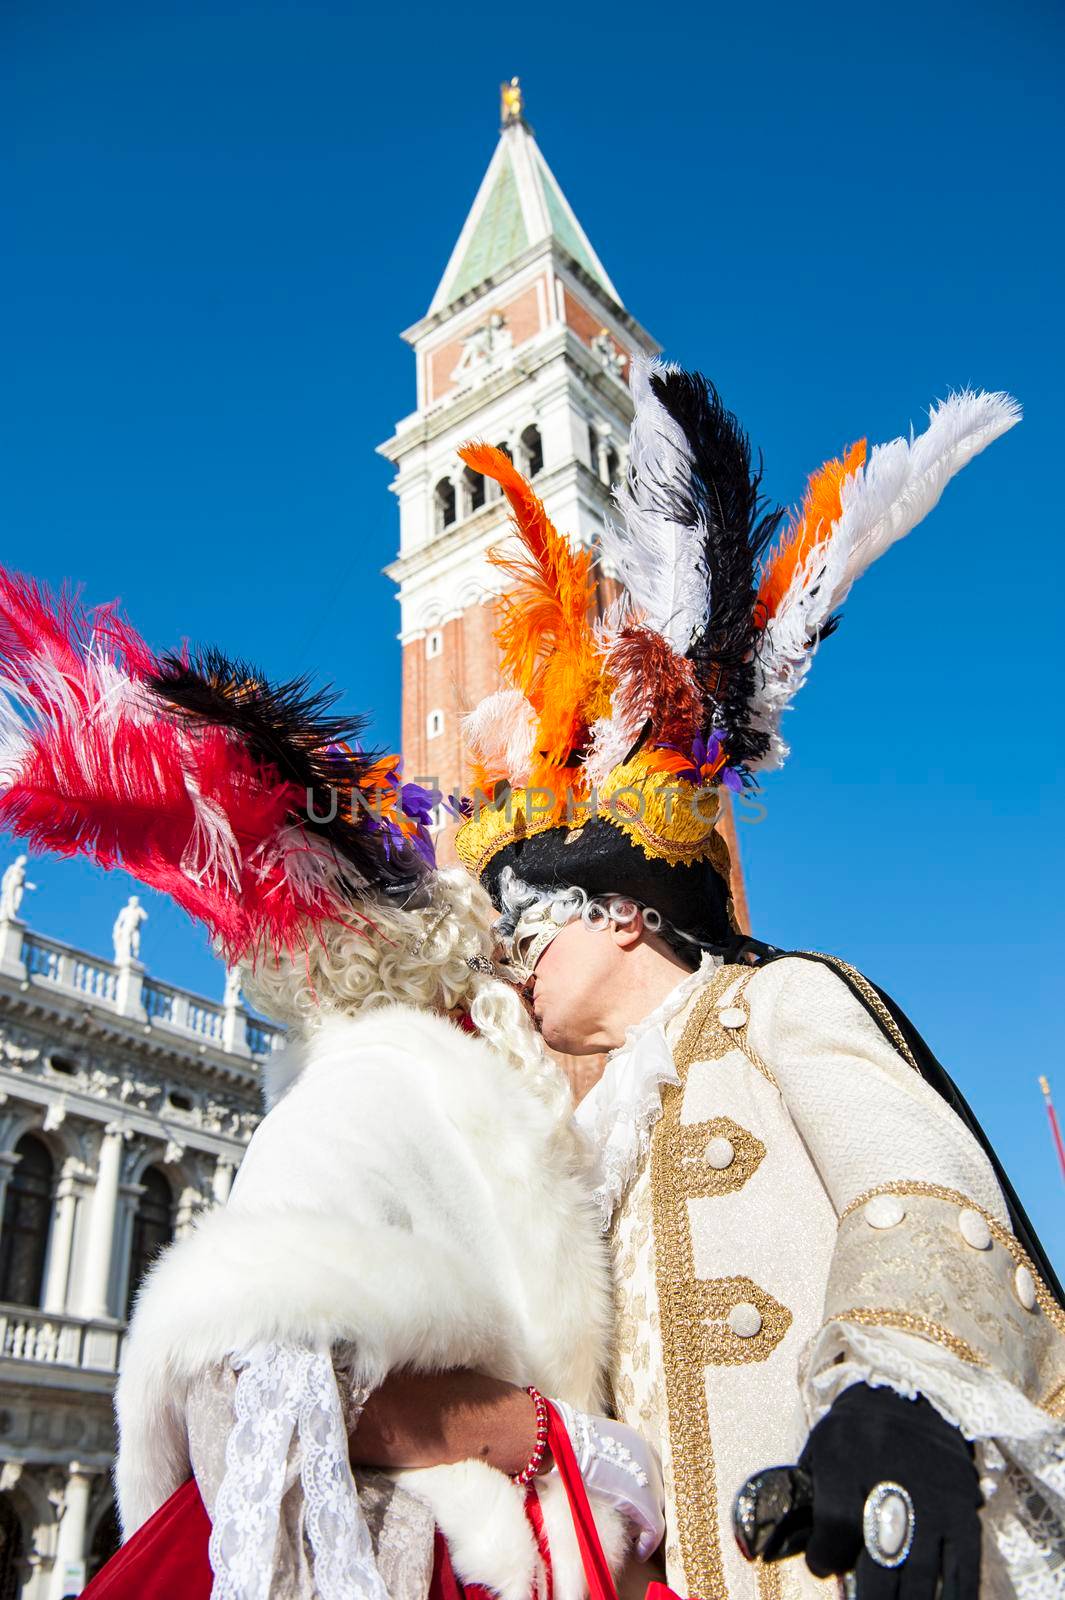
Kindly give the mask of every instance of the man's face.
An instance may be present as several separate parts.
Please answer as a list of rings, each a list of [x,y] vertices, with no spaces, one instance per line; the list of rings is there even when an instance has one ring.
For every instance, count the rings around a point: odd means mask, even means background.
[[[613,1048],[619,1041],[611,1037],[606,1022],[613,1010],[612,1000],[619,980],[623,957],[610,928],[591,928],[579,917],[566,925],[549,943],[537,963],[527,988],[535,1020],[548,1047],[574,1055],[590,1054]]]

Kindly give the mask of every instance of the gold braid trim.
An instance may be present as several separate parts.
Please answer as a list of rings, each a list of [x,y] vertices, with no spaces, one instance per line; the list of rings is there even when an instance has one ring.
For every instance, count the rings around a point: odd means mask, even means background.
[[[680,1118],[688,1070],[695,1061],[720,1059],[736,1044],[716,1018],[722,995],[736,982],[736,967],[719,968],[695,1003],[674,1055],[681,1083],[662,1087],[662,1114],[652,1136],[650,1181],[655,1242],[655,1265],[680,1551],[687,1592],[704,1600],[728,1600],[720,1540],[718,1493],[705,1376],[707,1365],[733,1365],[767,1359],[791,1326],[792,1313],[746,1277],[701,1281],[696,1275],[688,1202],[726,1192],[719,1173],[690,1158],[697,1140],[704,1142],[721,1119],[685,1125]],[[747,1340],[733,1333],[727,1320],[730,1309],[743,1301],[755,1304],[762,1316],[761,1332]],[[744,1183],[765,1152],[761,1142],[752,1137],[740,1152]],[[780,1581],[768,1575],[765,1588],[759,1573],[759,1591],[764,1600],[776,1600]]]
[[[882,1194],[911,1195],[942,1200],[976,1212],[985,1219],[993,1237],[1012,1257],[1016,1266],[1025,1268],[1032,1274],[1039,1308],[1059,1332],[1065,1335],[1065,1313],[1045,1283],[1035,1265],[1021,1244],[1005,1226],[983,1207],[961,1192],[948,1187],[917,1180],[895,1180],[868,1190],[851,1201],[841,1214],[841,1222],[876,1196]]]
[[[922,1316],[889,1308],[853,1308],[830,1316],[828,1325],[838,1322],[853,1322],[861,1325],[892,1327],[939,1343],[965,1362],[980,1367],[987,1367],[989,1363],[986,1358],[965,1341],[929,1319]]]
[[[1042,1408],[1058,1419],[1065,1419],[1065,1379],[1054,1387],[1046,1398],[1041,1404]]]
[[[755,1567],[758,1590],[759,1600],[783,1600],[783,1593],[781,1576],[779,1568],[776,1564],[766,1564],[759,1560]]]
[[[797,954],[812,956],[836,969],[846,982],[861,995],[877,1019],[893,1046],[911,1068],[920,1073],[919,1066],[896,1021],[879,995],[862,973],[841,958],[814,951],[802,951]]]

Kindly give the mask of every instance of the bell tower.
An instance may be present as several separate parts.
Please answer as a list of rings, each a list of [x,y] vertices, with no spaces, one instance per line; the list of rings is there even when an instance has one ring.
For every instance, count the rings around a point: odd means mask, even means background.
[[[505,505],[494,484],[463,467],[456,450],[475,438],[503,447],[535,486],[558,530],[593,548],[610,509],[610,487],[622,473],[632,409],[626,382],[632,352],[658,353],[659,346],[627,308],[540,150],[526,115],[520,82],[514,78],[501,87],[501,126],[496,146],[426,314],[401,335],[415,353],[418,403],[378,450],[397,467],[392,487],[400,508],[400,553],[386,570],[398,585],[403,662],[402,743],[406,776],[433,781],[446,794],[463,790],[468,764],[460,727],[463,715],[498,686],[494,597],[501,579],[485,556],[506,530]],[[454,860],[446,824],[437,842],[441,860]],[[617,590],[609,576],[600,578],[602,604]]]

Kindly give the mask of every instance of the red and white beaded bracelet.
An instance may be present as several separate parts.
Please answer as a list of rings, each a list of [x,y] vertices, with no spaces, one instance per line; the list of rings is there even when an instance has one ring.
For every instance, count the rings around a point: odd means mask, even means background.
[[[510,1475],[518,1487],[525,1487],[540,1471],[547,1448],[548,1416],[548,1407],[545,1399],[535,1387],[528,1386],[526,1391],[533,1401],[535,1409],[536,1435],[532,1455],[522,1472]]]

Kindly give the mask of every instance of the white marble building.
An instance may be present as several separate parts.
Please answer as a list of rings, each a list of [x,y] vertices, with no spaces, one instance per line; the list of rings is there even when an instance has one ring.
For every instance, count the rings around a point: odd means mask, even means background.
[[[143,909],[133,902],[120,910],[114,929],[115,960],[104,960],[31,932],[20,919],[26,868],[23,859],[8,868],[0,885],[0,1600],[60,1600],[77,1593],[117,1542],[109,1474],[114,1450],[112,1395],[131,1296],[148,1262],[168,1239],[185,1231],[202,1209],[224,1200],[259,1115],[259,1065],[280,1039],[279,1031],[253,1018],[242,1006],[233,974],[220,1004],[151,978],[139,958]]]

